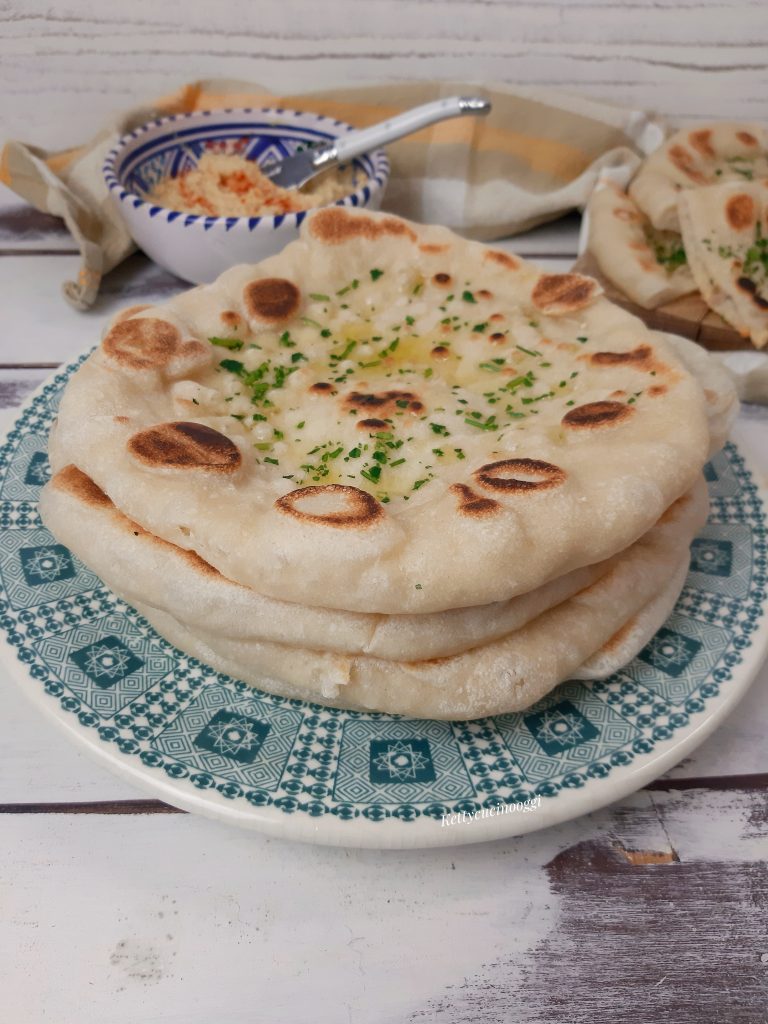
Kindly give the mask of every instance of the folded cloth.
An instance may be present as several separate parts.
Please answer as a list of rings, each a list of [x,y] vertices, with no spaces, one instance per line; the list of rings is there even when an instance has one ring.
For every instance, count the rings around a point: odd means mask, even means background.
[[[315,111],[363,127],[430,100],[456,94],[479,94],[491,100],[494,108],[488,118],[464,118],[440,123],[390,145],[392,173],[384,204],[388,210],[417,221],[441,223],[469,237],[489,241],[524,231],[585,203],[601,168],[611,168],[627,180],[641,158],[663,141],[662,127],[645,113],[553,93],[516,90],[500,85],[489,88],[458,82],[417,82],[348,88],[291,96],[274,96],[256,84],[232,80],[211,80],[189,83],[171,95],[118,114],[89,143],[56,153],[15,141],[6,143],[0,157],[0,180],[36,208],[63,218],[84,259],[77,280],[64,283],[64,296],[78,309],[88,309],[96,299],[102,277],[136,248],[110,198],[102,176],[104,158],[121,136],[147,121],[168,114],[220,108],[278,106]]]

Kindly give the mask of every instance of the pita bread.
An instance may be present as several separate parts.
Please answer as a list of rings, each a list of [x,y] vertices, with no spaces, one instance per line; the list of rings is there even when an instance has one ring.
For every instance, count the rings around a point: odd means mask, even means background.
[[[415,225],[389,216],[328,207],[307,217],[299,240],[260,266],[232,268],[215,283],[113,324],[99,349],[69,381],[50,450],[55,469],[73,463],[90,476],[124,513],[154,535],[196,552],[224,575],[278,600],[357,612],[419,614],[504,601],[622,550],[638,539],[699,476],[710,443],[702,389],[661,338],[602,297],[595,281],[572,274],[547,275],[505,253],[460,239],[445,229]]]
[[[613,636],[579,668],[571,674],[573,679],[606,679],[634,659],[667,620],[673,611],[685,583],[689,571],[690,559],[687,552],[678,561],[677,569],[668,583]]]
[[[742,336],[749,337],[756,347],[761,348],[768,344],[768,180],[756,182],[730,182],[688,191],[679,198],[679,215],[690,263],[699,288],[708,304],[734,327]]]
[[[113,511],[108,499],[72,467],[45,486],[41,503],[42,514],[61,540],[69,536],[62,527],[61,507],[50,496],[75,495],[81,503],[73,509],[87,518],[75,551],[100,573],[113,543],[115,552],[104,581],[131,603],[170,641],[219,670],[272,692],[341,706],[439,718],[471,718],[527,707],[577,668],[676,577],[681,559],[687,562],[686,548],[706,517],[708,504],[703,479],[691,493],[678,500],[647,535],[614,559],[595,581],[505,636],[454,656],[395,661],[367,655],[350,655],[260,640],[260,624],[247,614],[260,606],[257,598],[250,600],[244,588],[220,577],[195,556],[154,539]],[[149,551],[154,563],[148,576],[144,553]],[[163,608],[151,603],[149,598],[162,599]],[[89,525],[96,543],[87,543]],[[155,577],[168,585],[151,585]],[[339,616],[339,630],[347,617]]]
[[[367,654],[388,660],[420,659],[453,655],[511,633],[538,615],[593,583],[613,566],[614,559],[581,568],[506,602],[420,615],[384,615],[336,611],[274,600],[229,580],[194,553],[155,537],[124,515],[88,477],[72,465],[58,472],[41,492],[39,510],[45,524],[57,538],[85,562],[109,586],[119,591],[129,602],[139,601],[176,612],[192,630],[204,630],[235,639],[257,639],[281,644],[348,654]]]
[[[676,200],[684,191],[720,182],[737,181],[742,183],[768,177],[768,130],[760,124],[720,122],[702,125],[675,133],[644,162],[629,187],[630,196],[658,230],[681,232]]]
[[[696,287],[679,233],[657,231],[630,197],[611,182],[593,192],[588,205],[589,231],[588,249],[595,257],[603,274],[629,298],[646,309],[652,309],[694,291]]]
[[[733,376],[725,366],[698,344],[686,338],[662,332],[653,332],[660,334],[675,353],[678,358],[696,378],[702,388],[705,397],[710,437],[710,445],[708,458],[712,458],[723,446],[728,438],[739,411],[739,400],[736,386]]]

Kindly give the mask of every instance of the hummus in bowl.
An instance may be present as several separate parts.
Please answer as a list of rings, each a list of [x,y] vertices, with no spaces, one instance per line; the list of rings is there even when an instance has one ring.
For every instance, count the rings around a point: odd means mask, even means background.
[[[274,108],[209,111],[174,115],[148,123],[123,137],[107,157],[102,171],[112,199],[137,245],[157,263],[188,282],[208,283],[232,265],[258,262],[278,252],[295,237],[308,209],[327,204],[379,209],[389,175],[389,163],[382,149],[360,156],[345,168],[333,168],[301,190],[279,189],[258,172],[259,163],[274,158],[283,159],[308,146],[332,140],[353,130],[353,126],[321,115]]]

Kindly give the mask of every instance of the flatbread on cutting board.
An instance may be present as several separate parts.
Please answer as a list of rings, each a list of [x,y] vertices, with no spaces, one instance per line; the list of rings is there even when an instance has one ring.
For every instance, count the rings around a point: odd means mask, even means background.
[[[749,336],[756,347],[761,348],[768,344],[768,179],[754,182],[729,182],[688,191],[679,197],[679,213],[686,249],[697,284],[708,304],[744,336]]]
[[[673,232],[658,232],[631,198],[611,182],[594,191],[588,203],[589,233],[588,249],[598,262],[601,272],[634,302],[647,309],[654,309],[663,304],[695,291],[696,285],[686,259],[681,236]]]
[[[674,134],[645,160],[629,187],[629,194],[658,230],[681,231],[677,205],[678,197],[682,192],[715,183],[730,181],[748,182],[768,177],[768,129],[756,123],[715,122],[680,131]]]
[[[329,207],[307,217],[299,240],[259,266],[233,268],[214,283],[118,321],[65,389],[51,452],[55,469],[73,463],[91,477],[125,514],[156,536],[196,552],[224,575],[273,598],[326,608],[393,614],[424,613],[503,601],[621,551],[642,535],[699,476],[709,445],[705,398],[697,382],[662,339],[603,298],[595,281],[572,274],[547,274],[505,253],[460,239],[445,229],[420,226],[389,216]]]

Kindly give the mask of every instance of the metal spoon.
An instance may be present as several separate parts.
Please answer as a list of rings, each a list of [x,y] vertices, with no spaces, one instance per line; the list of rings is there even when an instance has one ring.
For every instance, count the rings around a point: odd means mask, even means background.
[[[397,116],[364,129],[349,133],[330,142],[308,149],[282,160],[272,160],[260,166],[260,170],[278,186],[288,189],[297,189],[327,169],[440,121],[466,115],[487,115],[491,109],[491,101],[478,97],[450,97],[424,104]]]

